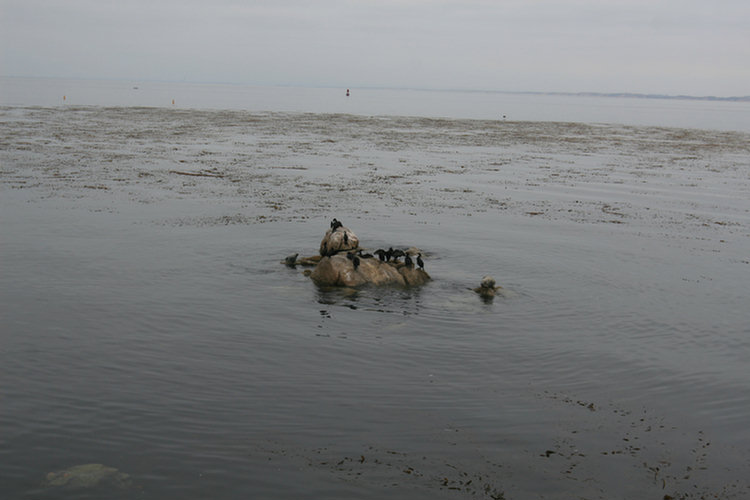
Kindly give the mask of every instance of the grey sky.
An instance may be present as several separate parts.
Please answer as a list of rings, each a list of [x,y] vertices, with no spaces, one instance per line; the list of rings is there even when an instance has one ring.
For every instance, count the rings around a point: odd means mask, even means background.
[[[495,0],[315,0],[242,1],[238,0],[0,0],[0,74],[7,76],[39,76],[296,85],[488,89],[497,90],[630,92],[730,96],[750,94],[750,2],[746,0]]]

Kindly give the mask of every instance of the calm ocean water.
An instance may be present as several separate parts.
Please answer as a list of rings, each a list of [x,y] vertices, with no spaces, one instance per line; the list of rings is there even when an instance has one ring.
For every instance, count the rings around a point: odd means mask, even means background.
[[[0,78],[0,105],[65,106],[85,105],[106,106],[152,106],[185,109],[225,109],[280,112],[344,113],[372,116],[386,115],[501,120],[606,123],[743,131],[750,132],[750,103],[670,99],[656,99],[523,94],[519,93],[372,89],[352,89],[348,98],[343,88],[259,87],[237,85],[145,82],[10,78]]]
[[[186,85],[176,98],[169,87],[92,82],[86,92],[70,81],[64,105],[48,80],[46,98],[0,109],[0,493],[8,499],[171,498],[260,499],[393,499],[748,498],[750,494],[750,335],[747,286],[750,275],[750,137],[748,133],[625,126],[527,122],[548,118],[514,116],[514,96],[488,96],[506,103],[508,121],[404,118],[382,115],[448,115],[462,106],[439,99],[482,98],[482,94],[418,93],[411,104],[406,91],[359,91],[341,103],[341,90],[257,89]],[[314,254],[332,216],[343,220],[368,248],[420,246],[433,282],[415,289],[325,290],[280,262],[288,253]],[[48,478],[75,478],[69,468],[94,462],[120,471],[94,486],[51,485]],[[485,273],[494,275],[507,293],[487,303],[471,291]],[[725,104],[671,102],[670,120]],[[215,89],[234,89],[243,105],[229,106],[227,94],[211,97]],[[573,97],[548,100],[572,112]],[[544,115],[546,106],[538,102],[524,112]],[[597,122],[622,122],[611,113]]]

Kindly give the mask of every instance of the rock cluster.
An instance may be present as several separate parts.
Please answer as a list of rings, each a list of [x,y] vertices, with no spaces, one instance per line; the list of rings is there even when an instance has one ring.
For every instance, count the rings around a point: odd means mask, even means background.
[[[423,270],[408,266],[402,262],[395,263],[382,261],[374,257],[364,258],[358,258],[359,262],[355,267],[355,261],[344,254],[339,253],[334,255],[322,258],[310,275],[311,279],[319,285],[324,286],[337,286],[356,287],[368,284],[379,286],[386,285],[399,285],[404,286],[423,285],[432,278]]]
[[[404,250],[391,248],[387,250],[379,249],[371,253],[366,253],[359,246],[359,239],[356,234],[335,218],[320,243],[319,255],[298,258],[298,253],[287,256],[282,263],[293,268],[298,265],[315,268],[303,271],[305,275],[310,277],[318,286],[343,287],[358,287],[366,285],[381,286],[385,285],[412,286],[423,285],[432,279],[424,269],[424,263],[421,250],[413,246]],[[480,296],[485,303],[491,303],[496,295],[508,296],[508,292],[498,285],[492,276],[487,275],[483,277],[478,287],[471,289]],[[403,257],[403,261],[398,260]]]
[[[315,283],[321,286],[333,286],[356,287],[370,284],[377,286],[390,285],[411,286],[424,284],[432,278],[421,268],[416,268],[409,255],[416,257],[422,255],[416,248],[399,252],[405,259],[401,263],[395,255],[392,261],[389,248],[388,259],[375,257],[359,248],[359,239],[356,234],[334,218],[320,244],[319,256],[298,259],[296,254],[286,258],[284,263],[291,267],[298,265],[316,265],[309,275]],[[423,263],[421,257],[417,260],[422,267]]]

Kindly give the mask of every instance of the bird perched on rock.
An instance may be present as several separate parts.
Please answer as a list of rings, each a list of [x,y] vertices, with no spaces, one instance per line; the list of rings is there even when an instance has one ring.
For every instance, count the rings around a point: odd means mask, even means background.
[[[364,250],[360,249],[358,251],[358,256],[361,258],[373,258],[373,255],[369,253],[363,253],[363,251]]]
[[[416,260],[419,269],[424,270],[424,263],[421,257],[422,255],[423,254],[419,253]]]
[[[330,227],[332,232],[335,232],[338,228],[343,226],[343,224],[335,218],[331,221]]]
[[[379,249],[374,252],[379,257],[380,261],[385,262],[386,260],[386,256],[387,252],[386,251],[382,249]]]
[[[405,254],[405,258],[404,262],[407,268],[413,268],[413,263],[411,258],[409,254]]]
[[[395,262],[397,262],[398,258],[403,256],[406,255],[402,250],[396,249],[397,250],[392,250],[392,252],[391,254],[394,261]]]
[[[347,258],[348,259],[352,261],[355,270],[359,267],[360,263],[360,259],[356,256],[354,252],[347,252],[346,256]]]

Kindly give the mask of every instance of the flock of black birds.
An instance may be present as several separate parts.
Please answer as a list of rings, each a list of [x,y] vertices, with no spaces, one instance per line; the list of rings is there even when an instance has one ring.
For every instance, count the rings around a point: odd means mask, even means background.
[[[379,249],[374,252],[382,262],[393,262],[394,264],[399,263],[398,259],[404,256],[404,264],[410,268],[414,268],[414,261],[408,253],[398,249],[393,249],[392,247],[387,250]],[[352,261],[355,269],[359,266],[361,258],[367,259],[370,258],[374,258],[374,255],[369,253],[363,253],[363,249],[359,249],[356,253],[353,251],[347,252],[347,258]],[[418,253],[416,260],[416,264],[419,269],[424,270],[424,262],[422,258],[422,254]]]
[[[381,262],[392,262],[397,264],[400,257],[404,257],[404,264],[410,268],[414,268],[414,262],[409,254],[403,250],[390,248],[387,250],[379,249],[374,252],[378,257]],[[352,261],[355,270],[361,263],[360,259],[374,258],[374,255],[369,253],[363,253],[363,249],[359,249],[356,253],[352,251],[347,252],[347,258]],[[344,225],[335,218],[331,222],[330,226],[332,233]],[[416,260],[416,264],[420,270],[424,270],[424,263],[422,259],[422,254],[418,253]],[[349,237],[344,232],[344,243],[347,243]]]
[[[394,263],[397,263],[400,257],[404,257],[404,264],[408,267],[414,267],[414,262],[409,254],[404,251],[390,247],[388,250],[379,249],[374,252],[382,262],[390,262],[392,259]],[[424,269],[424,263],[422,259],[422,254],[419,252],[416,258],[416,263],[419,269]]]

